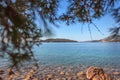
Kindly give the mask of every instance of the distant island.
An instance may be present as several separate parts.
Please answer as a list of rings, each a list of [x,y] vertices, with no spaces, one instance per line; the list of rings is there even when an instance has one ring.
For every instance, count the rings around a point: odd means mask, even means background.
[[[116,35],[118,36],[109,36],[105,38],[98,40],[84,41],[81,42],[120,42],[120,35]],[[49,38],[51,39],[41,40],[39,41],[42,42],[77,42],[79,41],[67,39],[61,38]]]
[[[109,36],[103,39],[98,40],[86,41],[84,42],[120,42],[120,35],[116,35],[118,36]]]
[[[120,42],[120,35],[116,35],[118,36],[110,36],[100,40],[102,42]]]
[[[78,41],[67,39],[57,38],[53,39],[55,38],[50,38],[52,39],[41,40],[41,42],[78,42]]]

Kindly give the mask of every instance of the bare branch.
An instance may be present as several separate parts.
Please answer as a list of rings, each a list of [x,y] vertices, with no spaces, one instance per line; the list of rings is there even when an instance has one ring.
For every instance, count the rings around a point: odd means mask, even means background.
[[[89,22],[88,24],[88,28],[90,35],[91,40],[93,40],[91,31],[90,24]]]
[[[99,32],[103,35],[104,35],[101,31],[97,26],[95,23],[91,22],[91,24],[95,25],[94,26],[98,31]]]

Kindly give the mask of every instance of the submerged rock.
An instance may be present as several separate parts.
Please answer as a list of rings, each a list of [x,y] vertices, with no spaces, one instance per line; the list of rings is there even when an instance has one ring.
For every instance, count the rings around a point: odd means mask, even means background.
[[[116,71],[112,73],[115,75],[120,75],[120,72]]]
[[[52,74],[48,74],[47,76],[50,80],[51,78],[52,80],[53,76]]]
[[[86,77],[91,80],[112,80],[110,75],[105,73],[102,68],[100,68],[92,66],[93,67],[88,68],[87,72],[86,73]]]
[[[62,71],[61,70],[60,75],[64,75],[65,73],[66,72]]]
[[[3,80],[1,76],[0,75],[0,80]]]
[[[78,72],[77,75],[78,77],[82,77],[86,74],[82,71],[80,72]]]
[[[0,68],[0,75],[4,74],[4,70],[1,70]]]
[[[14,71],[13,72],[10,68],[8,75],[10,76],[15,74]]]

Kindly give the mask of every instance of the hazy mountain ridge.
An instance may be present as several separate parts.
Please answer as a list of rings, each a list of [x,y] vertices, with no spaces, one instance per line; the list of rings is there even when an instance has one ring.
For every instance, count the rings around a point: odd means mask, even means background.
[[[109,36],[103,39],[98,40],[84,41],[82,42],[120,42],[120,35],[116,35],[118,36]],[[60,38],[49,38],[51,39],[41,40],[41,42],[79,42],[77,41],[68,39]]]
[[[52,38],[50,39],[42,40],[42,42],[79,42],[77,41],[68,39],[58,38],[54,38],[56,39]]]
[[[102,42],[120,42],[120,35],[116,35],[118,36],[110,36],[100,40]]]
[[[85,41],[86,42],[120,42],[120,35],[116,35],[118,36],[109,36],[103,39],[97,40]]]

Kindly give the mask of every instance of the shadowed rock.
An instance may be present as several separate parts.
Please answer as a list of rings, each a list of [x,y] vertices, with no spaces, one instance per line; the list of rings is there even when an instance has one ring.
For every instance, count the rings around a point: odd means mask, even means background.
[[[4,70],[0,70],[0,75],[4,74]]]
[[[100,68],[92,66],[93,67],[88,68],[87,72],[86,73],[86,77],[91,80],[112,80],[110,76],[110,75],[105,73],[102,68]]]

